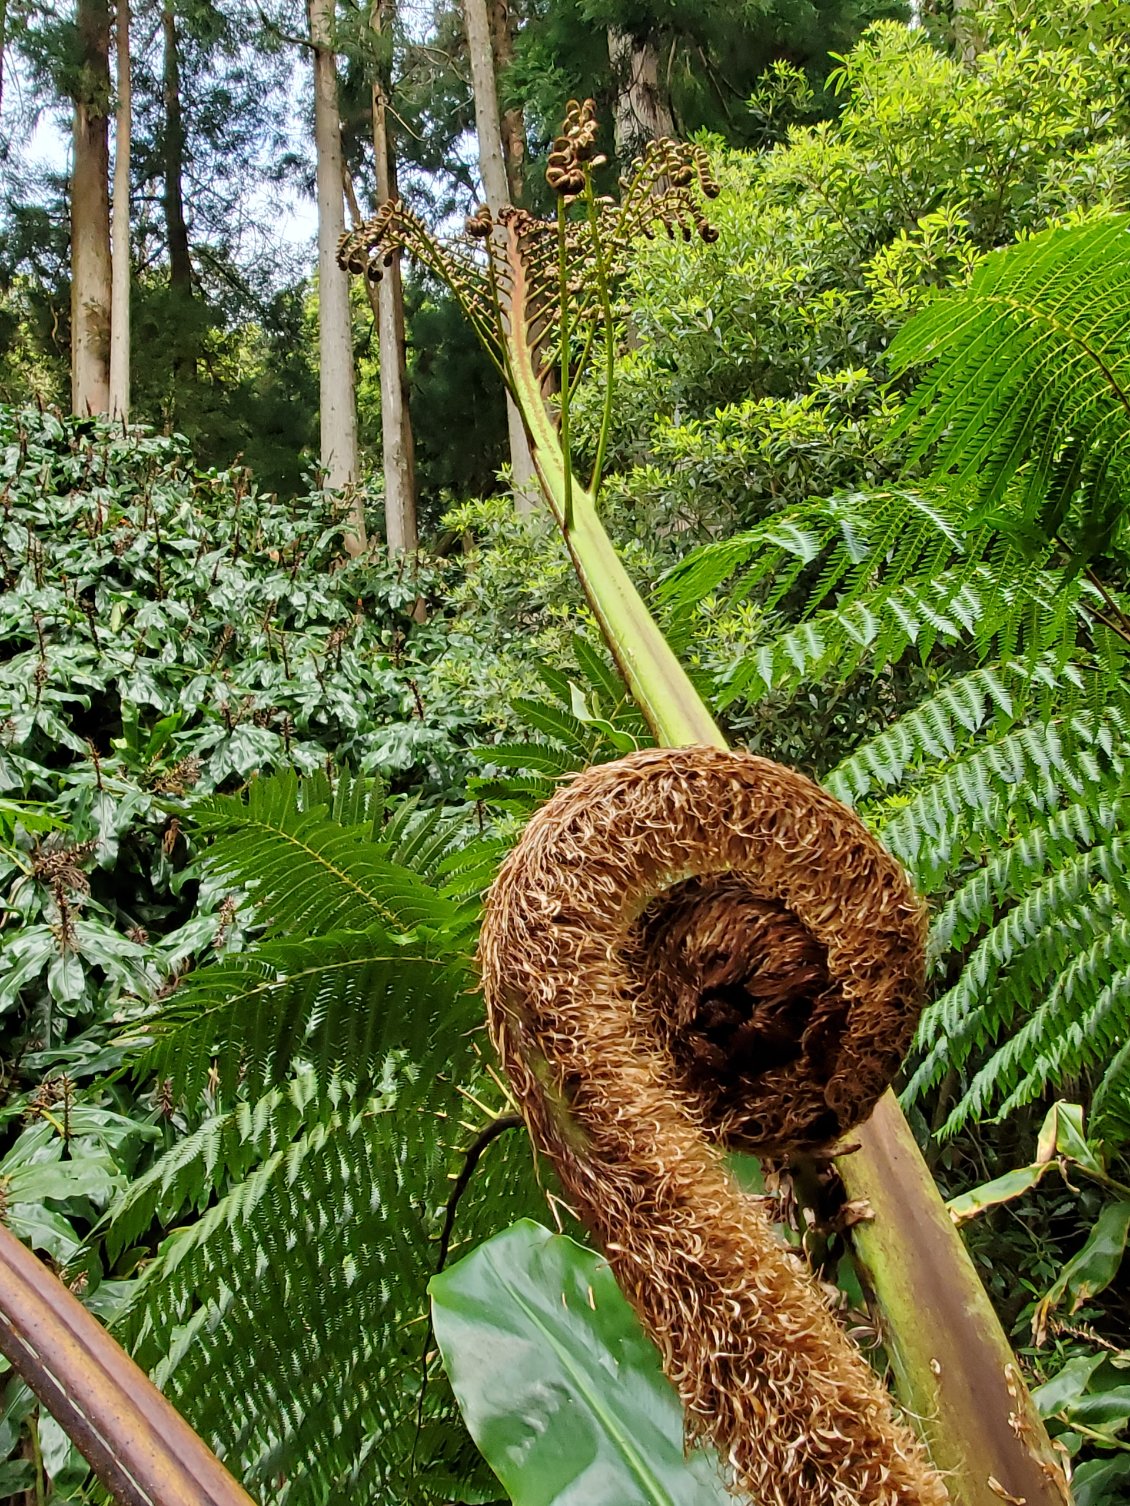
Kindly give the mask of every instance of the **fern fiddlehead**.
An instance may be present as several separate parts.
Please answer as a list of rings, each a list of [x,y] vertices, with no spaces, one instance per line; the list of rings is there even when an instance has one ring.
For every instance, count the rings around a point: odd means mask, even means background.
[[[657,1343],[686,1407],[690,1431],[711,1437],[738,1480],[762,1504],[944,1502],[946,1490],[867,1365],[844,1337],[755,1204],[735,1186],[721,1159],[726,1146],[779,1154],[828,1144],[866,1117],[889,1082],[914,1031],[924,974],[924,914],[899,868],[851,813],[802,776],[753,756],[699,747],[639,752],[578,776],[535,815],[491,890],[479,949],[492,1032],[537,1144],[555,1161],[565,1189]]]

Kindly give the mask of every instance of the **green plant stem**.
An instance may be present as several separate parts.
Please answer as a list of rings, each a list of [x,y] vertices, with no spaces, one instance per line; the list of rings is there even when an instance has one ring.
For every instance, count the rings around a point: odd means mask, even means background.
[[[35,1474],[35,1496],[36,1506],[43,1506],[47,1499],[45,1471],[38,1429],[38,1414],[33,1412],[28,1419],[29,1440]]]
[[[893,1094],[888,1092],[853,1138],[857,1148],[837,1160],[844,1183],[862,1218],[852,1232],[855,1261],[874,1300],[900,1398],[921,1432],[957,1506],[996,1506],[1011,1497],[1032,1506],[1063,1506],[1069,1499],[1061,1465],[1024,1384],[1008,1340]],[[569,494],[562,448],[542,401],[528,346],[516,341],[511,356],[515,398],[524,412],[541,486],[559,524],[587,599],[623,677],[659,743],[669,746],[701,744],[726,747],[723,735],[635,589],[599,519],[591,492],[574,486]],[[566,496],[572,499],[572,526],[565,530]]]
[[[605,340],[605,379],[604,400],[596,456],[589,487],[594,499],[598,497],[612,418],[615,382],[615,350],[609,284],[590,173],[586,172],[586,205],[594,252],[594,267],[600,301]]]
[[[564,464],[563,527],[567,533],[573,527],[573,482],[570,435],[570,360],[569,305],[565,197],[559,194],[557,203],[559,302],[560,306],[560,446]]]
[[[1062,1170],[1062,1161],[1066,1160],[1078,1173],[1091,1180],[1123,1201],[1130,1201],[1130,1186],[1111,1177],[1105,1173],[1088,1168],[1078,1161],[1074,1161],[1069,1158],[1061,1158],[1061,1172]],[[1065,1171],[1063,1171],[1064,1182],[1071,1186]]]

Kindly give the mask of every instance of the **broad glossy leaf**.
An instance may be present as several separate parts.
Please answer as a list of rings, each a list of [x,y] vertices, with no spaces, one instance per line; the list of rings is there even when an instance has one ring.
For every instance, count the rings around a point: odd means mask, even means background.
[[[28,1203],[11,1205],[6,1214],[5,1224],[12,1234],[33,1249],[45,1251],[59,1266],[66,1266],[77,1256],[82,1247],[82,1242],[71,1224],[61,1215],[48,1209],[41,1204]]]
[[[1048,1163],[1038,1163],[1016,1169],[953,1199],[947,1203],[947,1209],[953,1222],[958,1225],[970,1220],[988,1209],[999,1206],[1025,1194],[1038,1184],[1049,1168]]]
[[[1105,1168],[1087,1138],[1083,1106],[1060,1101],[1055,1104],[1049,1114],[1049,1120],[1054,1119],[1056,1126],[1056,1136],[1055,1143],[1057,1152],[1090,1171],[1102,1174]]]
[[[1057,1289],[1071,1293],[1074,1310],[1080,1306],[1092,1296],[1106,1288],[1114,1278],[1122,1261],[1130,1231],[1130,1202],[1120,1201],[1109,1205],[1102,1210],[1084,1246],[1064,1267]]]
[[[1057,1281],[1038,1304],[1034,1320],[1034,1333],[1041,1342],[1048,1313],[1059,1305],[1067,1294],[1071,1299],[1071,1310],[1075,1311],[1094,1295],[1107,1287],[1118,1273],[1130,1234],[1130,1201],[1119,1201],[1107,1205],[1100,1214],[1084,1246],[1064,1267]]]
[[[445,1365],[470,1433],[517,1506],[734,1506],[715,1459],[700,1449],[684,1455],[682,1410],[675,1392],[661,1372],[658,1354],[619,1290],[605,1260],[571,1240],[524,1219],[431,1281],[433,1320]]]
[[[1130,1474],[1130,1455],[1122,1453],[1113,1458],[1094,1459],[1079,1466],[1074,1472],[1072,1480],[1072,1491],[1076,1506],[1108,1506],[1112,1502],[1122,1499]]]
[[[1052,1417],[1070,1407],[1083,1396],[1093,1373],[1103,1361],[1102,1355],[1076,1357],[1070,1360],[1048,1381],[1033,1390],[1032,1397],[1040,1416],[1044,1418]]]

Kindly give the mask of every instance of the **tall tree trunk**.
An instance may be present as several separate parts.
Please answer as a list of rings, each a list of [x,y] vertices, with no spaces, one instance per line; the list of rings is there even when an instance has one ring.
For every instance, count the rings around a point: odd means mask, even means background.
[[[389,553],[414,552],[418,547],[415,483],[414,443],[408,400],[405,323],[400,254],[395,251],[377,289],[386,534]],[[382,60],[374,78],[371,98],[377,208],[397,195],[395,146],[388,120],[387,103],[391,88],[391,34],[386,63]],[[372,0],[369,23],[376,34],[391,33],[395,0]]]
[[[502,111],[500,120],[503,154],[509,189],[509,201],[518,206],[523,201],[526,154],[526,142],[524,112],[520,105]],[[513,13],[509,0],[488,0],[488,15],[491,31],[496,77],[504,75],[513,58],[514,49]]]
[[[0,0],[0,108],[3,101],[4,73],[8,33],[8,0]]]
[[[163,60],[163,99],[165,118],[163,207],[170,264],[170,288],[186,297],[192,297],[192,267],[183,198],[185,139],[180,83],[180,65],[176,18],[171,0],[166,0],[162,15],[164,49]]]
[[[71,186],[72,336],[72,405],[75,413],[107,412],[109,404],[109,351],[111,288],[108,139],[110,20],[108,0],[76,0],[76,18],[81,56],[80,81],[74,102],[73,163]]]
[[[622,161],[629,160],[646,142],[674,134],[674,122],[667,91],[660,85],[658,48],[653,40],[641,38],[614,27],[608,27],[608,51],[617,90],[614,106],[614,138],[617,154]]]
[[[352,337],[347,275],[336,263],[337,244],[344,231],[343,168],[333,35],[335,14],[334,0],[307,0],[310,37],[314,50],[315,145],[317,169],[319,280],[320,426],[321,467],[327,487],[352,491],[344,545],[351,554],[361,553],[366,544],[363,503],[356,489],[358,466]]]
[[[973,0],[953,0],[952,13],[952,24],[955,49],[962,63],[971,69],[985,46],[984,37],[977,23],[977,6]]]
[[[472,79],[481,181],[489,208],[494,215],[510,201],[510,190],[503,154],[500,117],[491,33],[486,0],[462,0]],[[525,515],[538,511],[536,479],[528,441],[518,408],[508,395],[507,410],[512,477],[517,510]]]
[[[130,399],[130,172],[132,109],[129,0],[117,0],[116,35],[117,108],[115,130],[115,150],[113,179],[111,324],[109,409],[112,416],[128,422]]]

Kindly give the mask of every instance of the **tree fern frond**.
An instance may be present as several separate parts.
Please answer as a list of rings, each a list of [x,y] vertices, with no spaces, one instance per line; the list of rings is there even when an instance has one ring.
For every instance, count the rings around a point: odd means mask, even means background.
[[[934,449],[935,474],[953,493],[972,487],[985,511],[1023,538],[1052,537],[1066,528],[1078,553],[1087,558],[1110,544],[1118,530],[1130,472],[1130,349],[1124,312],[1130,304],[1130,216],[1116,214],[1096,223],[1048,230],[1019,245],[989,254],[976,266],[970,286],[939,297],[906,324],[888,352],[896,372],[931,363],[895,426],[895,437],[913,431],[912,459]],[[1011,519],[999,509],[1013,480],[1019,481],[1017,512]]]
[[[208,856],[210,870],[220,878],[250,888],[256,907],[256,917],[269,934],[317,933],[326,930],[363,930],[374,923],[393,931],[424,927],[433,932],[465,938],[472,934],[476,917],[441,896],[410,867],[391,858],[394,847],[416,859],[429,834],[426,820],[409,826],[408,817],[400,818],[390,835],[379,827],[380,812],[367,811],[363,823],[345,826],[307,796],[300,798],[293,777],[279,776],[253,782],[246,797],[213,797],[200,812],[200,825],[213,839]],[[425,867],[451,848],[453,837],[445,832],[439,851],[429,849]]]
[[[914,769],[930,761],[952,757],[963,744],[985,729],[997,712],[1011,720],[1017,708],[1016,692],[1028,684],[1028,673],[985,667],[950,681],[835,767],[824,779],[825,787],[850,806],[881,789],[901,784]]]
[[[1092,846],[1108,833],[1130,831],[1130,799],[1120,796],[1110,798],[1098,795],[1092,802],[1077,802],[1034,822],[1015,842],[1002,848],[947,900],[932,920],[930,935],[930,960],[940,964],[949,952],[961,950],[982,925],[984,916],[1010,899],[1018,898],[1039,877],[1073,858],[1082,849]]]
[[[1111,1036],[1124,1034],[1130,1009],[1125,979],[1130,975],[1130,926],[1105,893],[1095,895],[1095,916],[1080,936],[1076,924],[1077,950],[1068,951],[1068,960],[1035,1013],[980,1069],[942,1130],[947,1134],[956,1132],[971,1116],[998,1102],[1001,1116],[1042,1093],[1050,1080],[1067,1073],[1075,1073],[1108,1057]]]
[[[1090,1120],[1091,1131],[1094,1136],[1120,1146],[1130,1143],[1130,1030],[1106,1068],[1092,1100]]]
[[[1050,977],[1062,986],[1080,949],[1104,938],[1125,884],[1124,864],[1127,846],[1122,840],[1078,855],[1025,892],[1023,898],[990,927],[965,964],[959,982],[926,1010],[920,1029],[923,1041],[940,1034],[949,1042],[953,1064],[961,1066],[968,1055],[971,1020],[982,1032],[977,1043],[992,1039],[1017,998],[1039,997]],[[1007,968],[1010,977],[1007,993],[998,990],[999,979]],[[1111,892],[1094,886],[1101,877]]]
[[[211,870],[248,887],[268,925],[266,938],[189,973],[144,1027],[153,1038],[138,1066],[166,1082],[171,1092],[221,1105],[127,1190],[108,1227],[108,1248],[117,1255],[158,1222],[178,1225],[136,1282],[122,1323],[140,1358],[263,1503],[328,1506],[341,1500],[493,1499],[489,1475],[471,1444],[441,1370],[425,1353],[427,1298],[460,1149],[495,1089],[483,1070],[481,1008],[474,994],[470,944],[481,892],[497,864],[500,839],[468,836],[470,810],[438,812],[389,801],[375,782],[320,776],[258,781],[243,799],[210,801],[205,817]],[[454,1242],[491,1233],[542,1205],[527,1141],[517,1132],[493,1142],[454,1211]]]
[[[667,575],[659,590],[676,636],[690,632],[697,604],[728,576],[733,603],[758,595],[768,613],[807,571],[820,567],[815,584],[809,583],[800,620],[769,635],[738,659],[717,687],[716,698],[724,705],[794,691],[806,683],[841,683],[861,668],[878,673],[911,653],[925,661],[937,644],[960,645],[981,660],[1048,659],[1064,665],[1080,649],[1081,635],[1089,628],[1094,594],[1086,582],[1048,569],[1049,549],[1031,559],[987,529],[962,532],[963,509],[956,504],[940,505],[915,493],[887,492],[868,497],[842,496],[801,508],[790,520],[775,519],[743,536],[709,545]]]
[[[167,1227],[184,1213],[200,1213],[211,1203],[217,1187],[246,1175],[250,1168],[290,1142],[320,1095],[311,1071],[299,1071],[284,1088],[275,1089],[251,1101],[241,1101],[227,1112],[211,1115],[194,1130],[175,1142],[155,1164],[135,1180],[114,1205],[107,1229],[107,1246],[114,1259],[156,1220]],[[336,1095],[330,1093],[328,1101],[332,1109]]]
[[[939,766],[881,809],[871,809],[868,814],[880,828],[885,843],[927,892],[937,889],[967,857],[970,848],[983,853],[1009,839],[1018,826],[1022,829],[1039,813],[1051,813],[1064,803],[1080,799],[1101,799],[1119,793],[1130,754],[1124,708],[1112,704],[1096,714],[1086,713],[1067,719],[1021,724],[991,740],[981,740],[956,760]]]
[[[441,1458],[457,1469],[462,1427],[442,1376],[431,1375],[423,1394],[426,1285],[435,1268],[436,1243],[453,1155],[437,1127],[436,1108],[456,1109],[450,1085],[426,1111],[405,1114],[402,1104],[379,1101],[335,1109],[271,1152],[196,1222],[170,1236],[139,1282],[125,1325],[136,1351],[194,1423],[265,1501],[330,1504],[354,1488],[364,1499],[399,1501],[431,1463],[417,1439],[418,1414],[432,1435],[446,1437]],[[506,1137],[491,1148],[492,1177],[472,1180],[465,1211],[492,1228],[537,1204],[525,1137]],[[465,1451],[463,1468],[474,1469],[473,1455]]]
[[[478,1012],[469,1000],[469,959],[410,950],[402,937],[373,928],[367,932],[333,933],[293,942],[276,939],[189,975],[158,1013],[145,1019],[144,1028],[154,1038],[139,1067],[170,1083],[173,1091],[195,1102],[214,1072],[223,1093],[230,1094],[241,1080],[260,1086],[284,1081],[295,1061],[310,1061],[323,1085],[341,1073],[362,1085],[378,1082],[403,1055],[423,1074],[441,1066],[447,1033],[465,1031],[477,1023]]]

